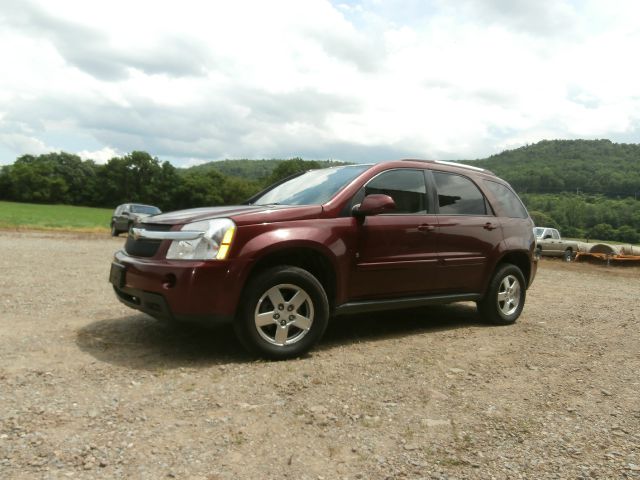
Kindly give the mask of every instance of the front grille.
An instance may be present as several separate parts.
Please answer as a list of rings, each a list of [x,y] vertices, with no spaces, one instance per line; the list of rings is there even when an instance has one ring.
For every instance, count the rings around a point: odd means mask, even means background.
[[[162,241],[162,240],[139,239],[135,240],[132,236],[128,236],[125,246],[125,250],[129,256],[144,257],[153,257],[156,253]],[[153,231],[169,231],[172,225],[158,224],[139,224],[135,227]]]

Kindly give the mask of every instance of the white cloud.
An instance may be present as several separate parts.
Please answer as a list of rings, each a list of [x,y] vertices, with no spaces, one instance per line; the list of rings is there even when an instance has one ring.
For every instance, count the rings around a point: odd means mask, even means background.
[[[94,151],[83,150],[76,153],[84,160],[92,160],[99,164],[105,164],[111,159],[115,157],[122,156],[124,152],[120,152],[110,147],[104,147]]]
[[[37,138],[18,133],[0,133],[0,144],[14,151],[21,152],[20,155],[25,154],[38,155],[58,150],[60,150],[49,146]]]
[[[0,55],[8,67],[0,78],[0,147],[17,155],[47,151],[47,140],[54,134],[57,147],[99,160],[136,149],[183,164],[228,157],[276,157],[337,158],[361,161],[403,156],[449,158],[478,158],[518,144],[549,138],[625,138],[638,133],[640,124],[640,71],[632,61],[640,47],[640,33],[636,25],[640,4],[621,0],[613,10],[608,2],[469,0],[458,2],[403,0],[382,3],[372,0],[333,4],[324,0],[297,0],[217,2],[190,0],[179,4],[167,1],[107,2],[5,0],[0,17]],[[89,139],[79,147],[78,138]]]

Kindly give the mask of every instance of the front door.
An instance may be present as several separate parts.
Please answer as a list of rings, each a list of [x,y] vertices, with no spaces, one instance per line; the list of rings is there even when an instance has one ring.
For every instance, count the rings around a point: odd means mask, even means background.
[[[392,213],[366,217],[358,227],[357,248],[356,259],[351,277],[349,297],[353,299],[378,298],[391,298],[395,296],[420,295],[430,292],[437,283],[437,264],[438,258],[436,241],[437,229],[437,219],[430,206],[429,198],[426,194],[426,187],[424,170],[403,168],[383,172],[371,180],[358,195],[362,197],[371,194],[385,194],[391,196],[396,204],[396,210]]]

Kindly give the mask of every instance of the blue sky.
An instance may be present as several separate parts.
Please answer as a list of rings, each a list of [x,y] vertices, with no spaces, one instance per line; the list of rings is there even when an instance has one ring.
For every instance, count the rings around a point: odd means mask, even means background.
[[[180,167],[225,158],[313,158],[368,162],[402,157],[446,159],[479,158],[547,138],[607,138],[618,142],[638,143],[640,131],[640,70],[635,59],[640,48],[639,1],[493,0],[366,0],[182,1],[134,1],[86,2],[71,0],[4,0],[0,9],[0,53],[4,66],[0,81],[0,164],[12,163],[19,155],[64,150],[101,162],[133,150],[145,150]]]

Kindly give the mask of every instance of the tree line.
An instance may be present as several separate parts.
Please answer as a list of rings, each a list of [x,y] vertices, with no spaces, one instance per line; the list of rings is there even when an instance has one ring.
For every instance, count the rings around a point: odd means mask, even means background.
[[[136,151],[121,157],[115,157],[102,165],[66,152],[21,156],[11,165],[3,166],[0,170],[0,199],[28,203],[64,204],[112,208],[119,204],[132,202],[156,205],[163,210],[172,210],[195,207],[241,203],[270,184],[294,173],[323,166],[323,162],[307,161],[298,158],[271,163],[261,178],[242,177],[227,175],[214,168],[178,169],[167,161],[162,162],[144,151]]]
[[[564,237],[584,239],[613,240],[631,244],[640,243],[640,202],[632,198],[617,199],[607,198],[601,195],[586,195],[571,193],[561,194],[522,194],[521,198],[527,207],[536,225],[555,228],[559,229]]]
[[[178,168],[143,151],[135,151],[127,155],[113,158],[103,165],[66,152],[21,156],[12,164],[0,168],[0,199],[31,203],[67,204],[112,208],[121,203],[136,202],[156,205],[163,210],[241,203],[270,184],[297,172],[344,163],[325,161],[308,161],[297,158],[286,160],[230,160],[213,162],[185,169]],[[606,140],[551,140],[503,152],[485,159],[463,162],[491,170],[509,182],[521,196],[537,225],[556,227],[569,237],[615,240],[632,243],[640,243],[640,144],[616,144]]]

